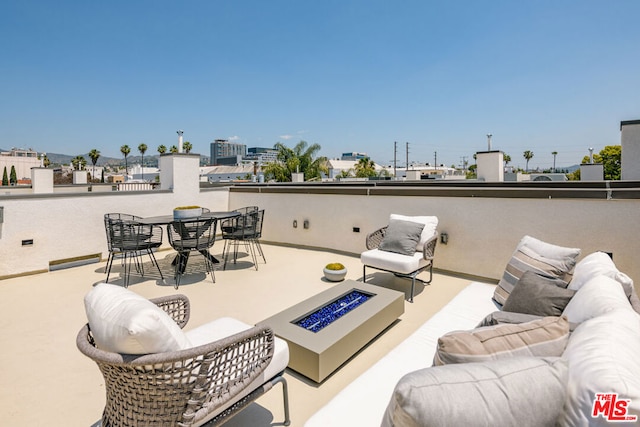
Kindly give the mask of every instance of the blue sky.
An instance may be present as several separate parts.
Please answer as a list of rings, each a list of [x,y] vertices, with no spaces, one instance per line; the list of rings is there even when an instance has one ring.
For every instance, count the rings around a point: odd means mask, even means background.
[[[556,150],[558,167],[578,164],[591,146],[597,152],[606,145],[620,144],[620,121],[640,119],[639,0],[439,1],[313,0],[160,1],[4,1],[0,5],[3,23],[0,27],[0,146],[77,155],[96,147],[105,156],[121,157],[119,146],[129,144],[133,155],[142,141],[154,155],[157,146],[177,143],[176,130],[183,129],[195,152],[209,155],[209,142],[220,138],[268,148],[278,141],[293,146],[302,139],[322,145],[321,155],[334,158],[347,151],[367,152],[376,163],[391,164],[394,141],[398,142],[398,166],[405,165],[405,143],[409,142],[409,162],[430,163],[458,164],[487,148],[487,132],[492,134],[492,147],[511,155],[512,165],[524,167],[523,151],[534,151],[529,167],[550,168]]]

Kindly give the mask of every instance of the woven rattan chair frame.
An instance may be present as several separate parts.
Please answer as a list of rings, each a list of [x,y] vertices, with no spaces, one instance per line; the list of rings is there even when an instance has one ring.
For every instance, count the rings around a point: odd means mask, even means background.
[[[162,280],[164,278],[162,272],[152,250],[159,248],[162,243],[163,230],[161,226],[141,224],[138,221],[142,218],[134,215],[118,213],[109,213],[104,215],[104,219],[109,255],[107,261],[106,271],[107,275],[106,282],[108,282],[114,259],[119,255],[122,259],[122,264],[124,267],[124,286],[128,287],[131,268],[131,263],[134,262],[137,271],[144,277],[144,270],[141,258],[141,254],[145,252],[149,255],[153,265],[157,268]]]
[[[175,270],[174,274],[175,282],[175,288],[178,289],[180,283],[180,279],[186,268],[186,264],[189,257],[189,253],[193,251],[198,252],[204,256],[206,272],[212,274],[212,280],[215,284],[214,259],[209,253],[209,249],[215,244],[217,218],[196,218],[176,221],[172,221],[167,227],[170,245],[178,252],[178,257],[174,262]]]
[[[214,342],[185,350],[137,356],[106,352],[96,346],[88,323],[78,333],[76,342],[79,350],[97,364],[104,378],[106,393],[106,402],[101,421],[102,426],[196,426],[208,421],[212,425],[220,425],[278,383],[282,383],[285,413],[284,425],[290,425],[287,382],[280,373],[247,394],[247,388],[266,368],[272,359],[274,351],[274,333],[267,327],[255,327]],[[166,311],[183,328],[189,320],[190,308],[188,297],[182,295],[174,295],[151,300]]]
[[[433,263],[437,241],[437,234],[425,242],[422,254],[423,258],[428,261],[426,265],[408,274],[398,272],[364,264],[363,265],[363,282],[366,282],[366,269],[367,267],[392,273],[399,277],[403,277],[411,279],[411,292],[409,302],[413,302],[416,280],[417,280],[425,284],[431,283],[433,276]],[[366,246],[368,250],[377,249],[386,235],[387,225],[366,236]],[[424,280],[417,278],[417,275],[426,270],[429,271],[429,280]]]
[[[258,270],[257,254],[259,254],[266,264],[266,258],[259,241],[262,234],[262,227],[264,216],[264,210],[254,210],[253,207],[244,208],[247,212],[237,217],[227,220],[225,226],[221,227],[224,241],[223,255],[224,259],[223,269],[226,269],[229,254],[233,245],[233,258],[234,264],[237,263],[238,248],[239,244],[244,244],[252,258],[256,270]]]

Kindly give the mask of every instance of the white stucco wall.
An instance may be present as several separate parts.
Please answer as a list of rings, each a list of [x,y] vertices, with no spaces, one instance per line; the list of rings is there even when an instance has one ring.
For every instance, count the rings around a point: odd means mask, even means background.
[[[635,124],[625,124],[621,126],[621,180],[640,180],[640,123]]]

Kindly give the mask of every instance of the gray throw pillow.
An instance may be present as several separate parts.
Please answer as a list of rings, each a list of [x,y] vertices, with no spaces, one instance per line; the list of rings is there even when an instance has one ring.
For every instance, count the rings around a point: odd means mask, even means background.
[[[441,427],[480,426],[506,426],[533,427],[556,426],[563,409],[568,375],[567,361],[557,358],[514,357],[502,360],[441,366],[414,371],[402,377],[396,386],[381,423],[382,427],[403,426],[437,426]]]
[[[411,221],[397,220],[391,219],[387,228],[386,233],[378,249],[384,251],[397,253],[405,255],[413,255],[416,251],[416,246],[420,239],[422,231],[426,224],[417,223]]]
[[[527,271],[521,277],[505,302],[502,311],[513,312],[543,316],[561,316],[564,309],[574,295],[576,291],[557,286],[557,280],[541,276],[531,271]]]

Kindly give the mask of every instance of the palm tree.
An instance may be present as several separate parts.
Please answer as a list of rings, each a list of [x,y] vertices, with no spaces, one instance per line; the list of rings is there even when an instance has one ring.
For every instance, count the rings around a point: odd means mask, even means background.
[[[314,158],[315,154],[322,148],[319,144],[313,144],[309,146],[306,141],[300,141],[296,146],[290,148],[279,142],[274,145],[274,149],[278,151],[277,160],[279,161],[267,164],[264,169],[265,174],[269,175],[277,181],[283,182],[287,182],[291,181],[292,173],[300,172],[304,173],[306,180],[317,179],[321,178],[321,172],[328,173],[327,157],[320,157]]]
[[[162,145],[158,146],[157,150],[159,154],[163,154],[166,153],[167,149],[167,147],[166,146],[161,144]]]
[[[556,157],[558,153],[557,151],[553,151],[551,154],[554,156],[553,167],[553,171],[555,174],[556,170]]]
[[[142,158],[141,162],[142,164],[142,178],[140,179],[144,180],[144,155],[148,148],[146,144],[142,143],[140,145],[139,143],[138,149],[141,154]]]
[[[79,155],[77,156],[71,160],[71,162],[75,170],[83,170],[86,165],[86,160],[83,155]]]
[[[189,141],[185,141],[183,144],[183,148],[185,152],[185,153],[189,154],[193,147],[191,143]]]
[[[375,163],[367,157],[359,159],[355,166],[356,177],[360,178],[376,176],[377,174],[375,170]]]
[[[100,151],[96,149],[92,149],[88,154],[89,158],[90,157],[93,167],[93,179],[95,179],[95,167],[98,160],[100,156]]]
[[[526,160],[526,171],[528,174],[528,164],[530,159],[534,157],[534,153],[532,151],[528,150],[526,150],[523,154],[523,155]]]
[[[505,153],[504,153],[503,157],[504,165],[505,170],[508,164],[511,160],[511,156]]]
[[[120,148],[121,153],[124,155],[125,161],[125,175],[128,176],[128,170],[127,157],[131,151],[130,147],[129,146],[125,144],[126,145],[122,145]]]
[[[169,149],[170,152],[176,154],[174,153],[178,153],[178,147],[176,145],[172,145]]]

